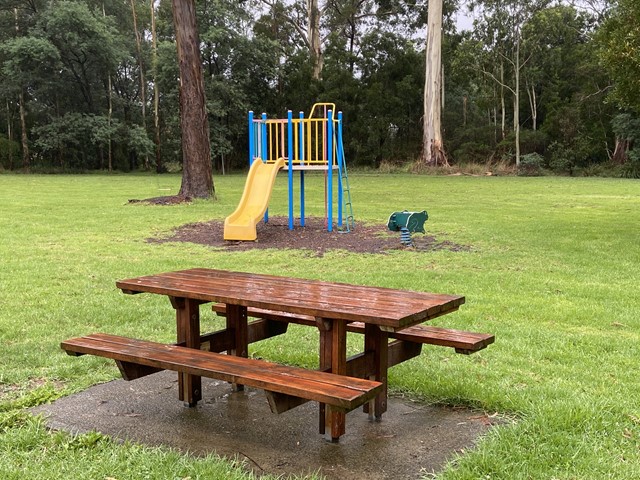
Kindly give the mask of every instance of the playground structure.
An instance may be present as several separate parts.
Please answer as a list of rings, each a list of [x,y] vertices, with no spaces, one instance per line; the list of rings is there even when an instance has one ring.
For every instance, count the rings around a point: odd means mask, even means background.
[[[256,224],[262,216],[268,222],[268,205],[277,174],[280,169],[286,169],[288,176],[288,229],[294,229],[294,171],[299,171],[300,207],[300,226],[305,227],[305,171],[325,171],[325,224],[328,232],[333,231],[334,199],[337,195],[336,225],[341,231],[348,232],[354,228],[354,221],[342,139],[342,111],[334,116],[335,105],[331,103],[315,103],[307,118],[302,111],[297,118],[293,118],[292,111],[287,111],[287,119],[268,119],[265,113],[256,119],[251,111],[248,116],[250,170],[241,200],[235,211],[225,220],[224,239],[253,241],[257,239]]]

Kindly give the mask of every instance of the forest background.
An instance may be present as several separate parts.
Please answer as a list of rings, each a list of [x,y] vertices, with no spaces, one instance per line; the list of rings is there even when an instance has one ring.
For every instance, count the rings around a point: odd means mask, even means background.
[[[444,1],[442,127],[446,157],[453,166],[481,165],[482,171],[515,166],[515,130],[519,130],[521,172],[640,177],[640,150],[633,147],[640,128],[640,0],[566,2],[500,0]],[[196,4],[213,165],[220,172],[247,167],[247,112],[251,110],[282,118],[288,110],[308,112],[314,102],[334,102],[345,118],[345,152],[348,164],[366,168],[409,169],[421,155],[427,0],[199,0]],[[45,172],[180,170],[182,161],[179,103],[179,75],[170,0],[0,0],[0,119],[0,169]],[[318,36],[312,38],[308,5],[318,3]],[[456,19],[462,14],[470,19],[469,29],[458,31]]]

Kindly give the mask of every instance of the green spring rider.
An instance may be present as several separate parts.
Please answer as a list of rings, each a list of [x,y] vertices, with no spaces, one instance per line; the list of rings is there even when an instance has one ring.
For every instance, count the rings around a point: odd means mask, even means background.
[[[428,219],[428,215],[426,211],[416,212],[411,212],[404,210],[401,212],[393,212],[388,219],[387,226],[390,231],[401,231],[401,242],[404,246],[408,247],[412,246],[411,233],[417,232],[422,233],[426,233],[424,226],[425,221]]]

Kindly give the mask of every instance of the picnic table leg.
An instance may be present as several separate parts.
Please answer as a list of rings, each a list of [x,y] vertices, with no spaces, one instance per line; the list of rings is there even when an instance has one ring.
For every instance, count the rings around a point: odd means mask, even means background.
[[[236,347],[226,352],[230,355],[233,355],[241,357],[248,357],[248,321],[247,308],[243,306],[228,304],[227,307],[226,326],[227,330],[231,331],[231,334],[234,339],[233,343]],[[238,391],[244,390],[244,385],[238,384],[232,384],[233,390]]]
[[[201,302],[194,300],[174,297],[170,297],[171,303],[176,310],[177,330],[177,343],[184,342],[186,347],[196,349],[200,349],[200,327],[199,306]],[[178,372],[178,377],[179,399],[190,407],[194,407],[202,397],[201,386],[201,377]]]
[[[383,389],[375,398],[365,405],[364,411],[371,415],[375,415],[376,420],[380,420],[383,413],[387,412],[387,383],[388,361],[388,333],[382,331],[377,325],[365,324],[365,335],[364,346],[365,352],[371,352],[373,355],[373,373],[369,378],[383,383]]]
[[[346,375],[347,370],[346,351],[346,322],[337,320],[330,320],[322,319],[322,323],[318,322],[320,329],[320,369],[322,370],[330,368],[331,373],[342,375]],[[330,426],[331,430],[331,438],[333,442],[337,442],[340,436],[345,433],[345,412],[330,407],[327,409],[325,404],[320,404],[320,421],[319,430],[321,434],[325,434],[325,426]]]

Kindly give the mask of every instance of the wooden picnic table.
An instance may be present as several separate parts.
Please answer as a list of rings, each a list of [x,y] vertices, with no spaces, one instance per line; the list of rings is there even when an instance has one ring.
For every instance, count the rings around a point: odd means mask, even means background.
[[[175,369],[179,375],[179,398],[194,407],[201,398],[201,376],[211,376],[229,381],[241,390],[243,384],[264,388],[273,411],[280,413],[309,400],[317,400],[320,404],[319,431],[325,434],[325,426],[329,426],[332,440],[336,441],[345,431],[345,413],[359,405],[365,405],[365,411],[379,419],[387,409],[387,369],[419,354],[422,343],[451,346],[463,353],[476,351],[493,342],[493,336],[435,328],[427,334],[418,330],[422,322],[457,310],[464,302],[464,297],[276,276],[198,268],[120,280],[115,284],[126,294],[152,293],[167,296],[176,312],[177,336],[175,347],[102,334],[63,342],[62,347],[70,354],[78,355],[87,353],[106,356],[117,361],[125,379],[132,379],[163,369]],[[284,333],[289,323],[312,325],[319,329],[319,371],[291,368],[290,372],[277,364],[247,358],[249,343]],[[226,315],[226,329],[209,334],[201,334],[199,305],[214,302],[214,309]],[[347,331],[364,333],[364,348],[360,354],[347,358]],[[446,332],[455,332],[453,343]],[[250,323],[249,314],[260,319]],[[225,351],[232,357],[215,353]],[[431,338],[422,341],[420,335]]]

